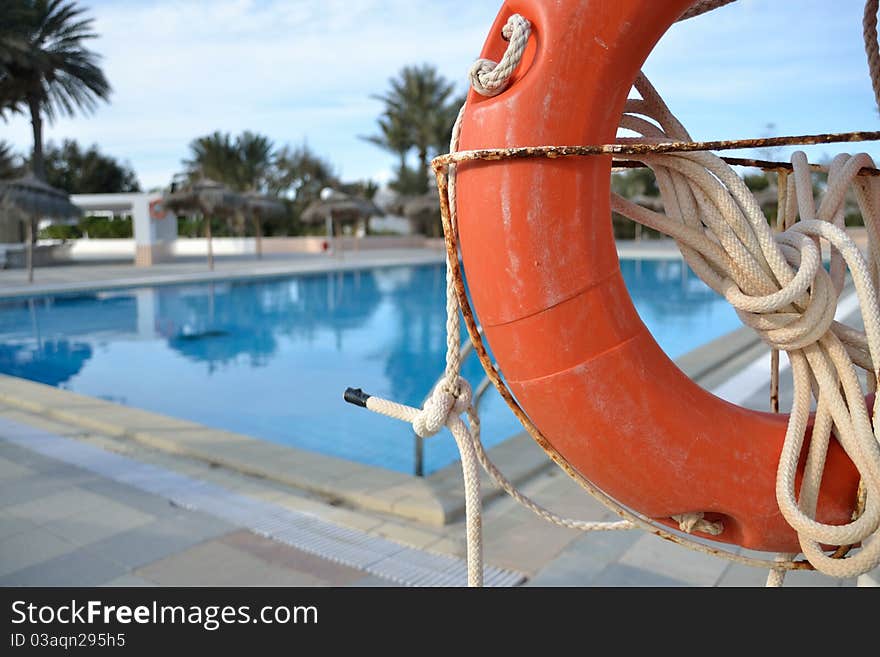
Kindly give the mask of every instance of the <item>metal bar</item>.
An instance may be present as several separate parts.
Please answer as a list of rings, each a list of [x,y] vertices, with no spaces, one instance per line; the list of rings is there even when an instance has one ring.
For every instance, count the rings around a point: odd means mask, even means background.
[[[414,441],[415,465],[415,476],[421,477],[424,476],[424,439],[413,431]],[[468,337],[459,350],[459,362],[463,362],[474,350],[474,344]],[[436,380],[429,393],[423,400],[422,405],[427,401],[442,376]],[[482,334],[482,328],[478,326],[478,332]],[[479,395],[475,395],[475,407],[476,401]]]
[[[480,402],[484,394],[488,388],[491,382],[488,376],[485,376],[481,382],[477,387],[474,394],[474,407],[478,408]]]
[[[26,215],[26,239],[27,243],[26,252],[26,263],[28,283],[33,283],[33,266],[34,244],[33,219],[30,215]]]
[[[793,165],[787,162],[747,158],[725,157],[720,157],[723,161],[732,166],[738,166],[758,168],[765,171],[776,172],[789,172],[793,171]],[[614,159],[612,165],[613,169],[646,168],[645,164],[636,160],[622,160]],[[859,171],[859,175],[868,176],[880,176],[880,169],[875,168],[865,167]],[[809,164],[810,171],[821,173],[827,173],[828,169],[826,166],[818,164]]]
[[[783,169],[778,171],[777,176],[777,215],[775,225],[776,232],[780,232],[783,228],[783,224],[786,213],[787,201],[788,170]],[[770,375],[770,407],[772,413],[779,413],[779,392],[780,362],[779,350],[772,348],[770,366],[771,370]]]
[[[460,151],[439,156],[432,161],[432,166],[442,168],[451,164],[479,160],[493,161],[510,159],[537,158],[554,159],[564,157],[606,155],[644,155],[668,153],[728,150],[775,147],[790,145],[808,145],[870,141],[880,141],[880,131],[859,131],[843,133],[825,133],[821,134],[706,141],[698,142],[674,141],[651,143],[633,140],[623,140],[612,144],[569,146],[533,146],[492,149],[480,149]]]
[[[424,477],[424,439],[413,431],[415,439],[415,476],[420,477]]]

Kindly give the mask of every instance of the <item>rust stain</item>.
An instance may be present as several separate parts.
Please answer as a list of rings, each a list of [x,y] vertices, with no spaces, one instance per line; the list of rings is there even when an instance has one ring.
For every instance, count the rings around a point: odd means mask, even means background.
[[[432,161],[436,172],[437,166],[478,160],[487,161],[534,158],[554,159],[564,157],[615,155],[640,155],[670,153],[730,150],[749,148],[762,148],[795,145],[811,145],[833,143],[846,143],[870,141],[880,141],[880,131],[858,131],[854,132],[771,137],[694,142],[676,141],[654,143],[632,142],[610,144],[575,146],[532,146],[460,151],[439,156]],[[791,170],[791,165],[787,163],[738,158],[727,158],[728,163],[749,166],[756,166],[770,170]],[[880,175],[880,170],[873,168],[862,168],[860,175]],[[819,170],[823,169],[814,165]]]

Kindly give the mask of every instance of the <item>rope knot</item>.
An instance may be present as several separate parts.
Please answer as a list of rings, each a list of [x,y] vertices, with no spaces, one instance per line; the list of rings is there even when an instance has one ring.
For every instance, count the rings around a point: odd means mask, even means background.
[[[758,333],[764,342],[775,349],[789,352],[807,347],[821,340],[831,328],[834,321],[838,293],[831,278],[821,263],[821,255],[815,241],[802,232],[812,222],[801,222],[788,230],[774,236],[788,264],[797,269],[795,275],[786,283],[772,285],[777,291],[759,296],[747,294],[729,278],[723,284],[725,298],[733,305],[742,321]]]
[[[444,377],[433,390],[422,408],[417,414],[412,422],[414,432],[420,437],[425,438],[436,434],[446,425],[449,419],[462,414],[468,410],[472,402],[472,389],[465,379],[458,377],[456,383],[451,383],[449,377]]]
[[[690,512],[671,516],[673,520],[679,523],[680,530],[688,534],[695,532],[701,532],[709,535],[716,536],[720,535],[723,531],[723,524],[720,522],[712,522],[705,520],[703,512]]]
[[[509,41],[507,49],[499,62],[487,59],[477,59],[470,69],[468,76],[470,83],[477,93],[487,97],[493,97],[503,92],[507,87],[514,71],[521,61],[531,30],[531,23],[519,14],[511,14],[502,30],[503,37]]]

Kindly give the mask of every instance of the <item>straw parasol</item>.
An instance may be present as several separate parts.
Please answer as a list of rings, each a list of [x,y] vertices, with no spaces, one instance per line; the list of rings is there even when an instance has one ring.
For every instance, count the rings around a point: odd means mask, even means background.
[[[250,191],[243,194],[245,211],[254,221],[256,241],[256,254],[258,259],[262,257],[262,220],[267,217],[272,216],[279,216],[285,212],[286,206],[281,201],[274,197],[266,195],[254,191]]]
[[[403,216],[409,220],[412,232],[426,234],[432,229],[436,237],[440,216],[440,203],[438,193],[435,189],[422,194],[399,196],[387,206],[390,211]]]
[[[404,202],[402,210],[405,217],[410,221],[413,226],[421,229],[424,234],[428,234],[429,230],[433,232],[433,236],[437,237],[440,215],[440,202],[437,190],[433,190],[424,194],[409,198]]]
[[[355,224],[361,220],[365,221],[373,216],[383,214],[382,210],[371,201],[365,198],[349,194],[330,188],[325,188],[321,194],[321,198],[310,203],[302,213],[301,220],[306,223],[315,224],[322,222],[326,224],[329,239],[333,237],[336,226],[347,224]]]
[[[208,268],[213,270],[214,266],[211,225],[210,216],[232,213],[244,203],[242,196],[234,192],[221,183],[207,178],[196,181],[191,186],[178,190],[174,190],[164,195],[164,203],[165,207],[175,212],[198,212],[205,220],[205,228],[208,251]]]
[[[36,177],[31,171],[16,179],[0,181],[0,206],[11,213],[16,213],[22,216],[26,224],[26,257],[29,283],[33,281],[33,262],[34,222],[40,218],[47,217],[64,219],[83,215],[81,209],[72,203],[67,193],[49,185]]]

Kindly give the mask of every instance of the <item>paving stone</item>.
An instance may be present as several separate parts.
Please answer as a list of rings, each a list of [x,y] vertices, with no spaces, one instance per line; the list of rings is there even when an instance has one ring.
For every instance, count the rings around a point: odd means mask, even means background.
[[[282,567],[313,576],[333,586],[340,586],[349,584],[364,577],[364,573],[360,570],[336,563],[262,536],[244,530],[225,535],[218,541],[245,552],[270,564]]]
[[[68,491],[73,490],[74,486],[65,480],[55,480],[38,473],[10,481],[0,482],[0,509],[6,510],[10,507],[33,501],[50,495],[60,491]]]
[[[109,581],[103,583],[99,586],[108,587],[154,587],[158,586],[156,583],[142,577],[130,573],[126,573]]]
[[[96,481],[82,485],[81,488],[112,499],[127,506],[156,517],[167,517],[177,515],[180,508],[166,498],[142,491],[132,486],[107,479],[101,479]]]
[[[248,553],[216,540],[202,543],[136,570],[135,574],[156,582],[164,586],[320,586],[329,584],[318,577],[269,563]]]
[[[81,549],[50,559],[12,573],[0,578],[0,586],[97,586],[127,572],[124,568],[113,562],[95,555],[85,549]]]
[[[729,563],[717,586],[730,587],[765,587],[768,571],[763,569],[755,568],[736,563]],[[855,580],[840,580],[828,577],[815,572],[805,571],[797,571],[786,574],[784,581],[784,587],[830,587],[851,586],[855,585]]]
[[[191,514],[185,511],[182,515],[160,519],[132,530],[121,532],[110,537],[94,543],[89,546],[92,551],[129,569],[133,569],[161,559],[209,539],[227,533],[235,528],[227,523],[217,520],[200,518],[204,514]]]
[[[619,558],[621,564],[657,573],[662,576],[699,586],[714,586],[727,568],[728,562],[716,557],[696,552],[649,534],[644,534]]]
[[[525,584],[529,587],[577,587],[590,586],[596,577],[607,565],[575,558],[570,555],[562,554],[551,562],[552,563],[540,571]]]
[[[466,541],[464,536],[446,536],[426,546],[427,550],[462,558],[466,558]]]
[[[768,571],[758,568],[751,567],[741,564],[733,563],[729,563],[718,582],[716,586],[723,587],[764,587],[766,582]]]
[[[629,531],[627,532],[595,532],[586,534],[571,543],[559,556],[544,567],[528,582],[526,586],[587,586],[593,583],[597,575],[619,558],[621,554],[640,538],[637,532]]]
[[[107,500],[95,508],[75,515],[46,523],[43,527],[62,538],[78,545],[85,545],[99,541],[115,534],[145,525],[155,520],[154,516],[142,513],[131,507]]]
[[[34,470],[18,463],[0,456],[0,481],[8,481],[18,479],[28,475],[34,474]]]
[[[40,527],[21,532],[0,541],[0,576],[4,576],[75,550],[76,546],[70,543]]]
[[[595,586],[632,587],[684,587],[691,585],[687,582],[661,575],[655,572],[618,563],[614,563],[607,567],[595,577],[592,583]]]
[[[394,522],[387,522],[373,529],[371,533],[382,536],[394,541],[418,548],[424,548],[431,544],[436,542],[440,536],[436,533],[425,530],[417,527],[413,527]]]
[[[28,519],[37,524],[43,524],[55,520],[75,516],[90,510],[107,506],[110,501],[105,497],[77,487],[72,487],[63,491],[50,494],[34,500],[6,507],[6,513]]]
[[[38,527],[39,526],[27,519],[12,515],[4,511],[0,510],[0,541],[15,535]]]
[[[556,526],[535,518],[538,523],[524,523],[508,531],[490,535],[484,543],[487,562],[505,568],[509,568],[529,573],[534,573],[549,561],[557,557],[565,547],[580,535],[577,531]]]
[[[347,587],[362,587],[366,588],[381,587],[400,587],[400,585],[392,581],[373,575],[368,575],[348,584]]]
[[[23,466],[28,467],[36,471],[46,471],[65,466],[69,467],[64,462],[44,456],[38,452],[28,449],[2,439],[2,434],[0,434],[0,456],[11,461]]]

